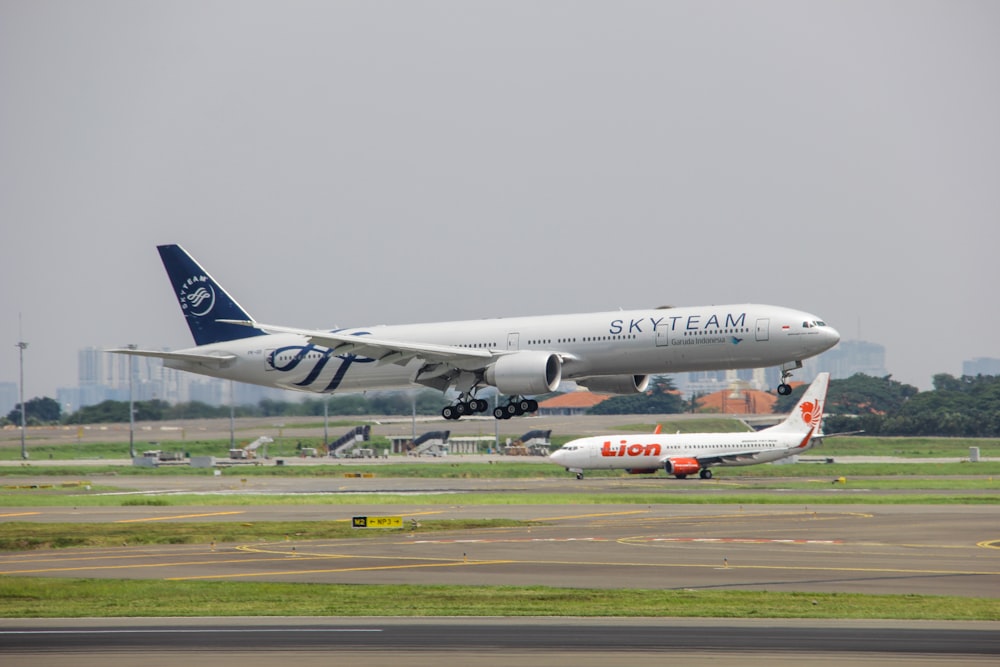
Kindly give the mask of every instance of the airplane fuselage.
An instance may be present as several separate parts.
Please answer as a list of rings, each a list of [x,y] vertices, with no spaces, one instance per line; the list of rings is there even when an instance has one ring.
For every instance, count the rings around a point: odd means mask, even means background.
[[[552,461],[572,471],[599,469],[620,469],[650,471],[662,469],[665,460],[670,458],[721,459],[712,465],[727,466],[739,466],[770,462],[806,451],[812,447],[812,440],[796,433],[764,433],[724,433],[666,434],[627,436],[594,436],[571,441],[549,456]]]
[[[813,356],[837,344],[838,334],[815,317],[802,311],[774,306],[745,304],[708,307],[688,307],[399,325],[337,330],[339,334],[454,346],[487,351],[536,351],[558,354],[562,361],[562,379],[638,374],[663,374],[692,371],[767,367]],[[231,355],[235,358],[216,366],[180,359],[164,359],[165,366],[237,381],[320,393],[397,388],[412,385],[426,364],[415,358],[403,363],[378,363],[371,359],[351,354],[339,355],[296,334],[275,333],[198,346],[186,351],[206,355]]]

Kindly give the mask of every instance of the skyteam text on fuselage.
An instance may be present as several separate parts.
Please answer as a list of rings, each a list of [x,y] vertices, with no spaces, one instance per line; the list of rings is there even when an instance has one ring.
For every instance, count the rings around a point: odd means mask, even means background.
[[[531,396],[554,391],[562,380],[571,380],[594,391],[623,394],[645,391],[650,375],[682,372],[781,366],[780,394],[790,391],[785,379],[806,359],[831,348],[839,341],[839,334],[815,315],[783,307],[752,304],[651,309],[318,330],[262,324],[256,321],[179,245],[164,245],[157,248],[197,346],[172,352],[120,349],[112,352],[161,358],[167,367],[230,380],[308,392],[327,393],[400,388],[415,385],[459,392],[458,400],[442,409],[442,416],[451,419],[488,410],[488,404],[476,394],[489,386],[510,398],[492,411],[499,420],[537,410],[537,402]]]
[[[758,432],[665,434],[659,433],[597,436],[572,440],[550,455],[550,460],[582,478],[584,471],[590,469],[623,469],[631,473],[650,474],[662,470],[678,479],[697,473],[704,479],[712,478],[712,466],[743,466],[773,461],[805,452],[824,437],[821,431],[823,413],[829,381],[829,373],[819,373],[790,414],[779,424]]]

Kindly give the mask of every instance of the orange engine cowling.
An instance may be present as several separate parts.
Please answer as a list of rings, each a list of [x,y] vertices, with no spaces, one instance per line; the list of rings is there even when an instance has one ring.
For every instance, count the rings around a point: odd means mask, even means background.
[[[672,458],[665,461],[664,466],[666,473],[670,475],[681,476],[698,473],[701,467],[697,459],[691,458]]]

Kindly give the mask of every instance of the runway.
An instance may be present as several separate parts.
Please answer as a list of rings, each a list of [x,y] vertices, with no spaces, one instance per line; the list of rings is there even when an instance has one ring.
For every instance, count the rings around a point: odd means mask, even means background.
[[[1000,637],[993,624],[973,623],[826,622],[688,619],[400,619],[301,619],[211,619],[36,621],[5,622],[0,629],[0,648],[6,665],[78,665],[168,664],[267,665],[280,661],[309,666],[338,662],[355,665],[519,664],[529,667],[547,665],[662,665],[664,661],[688,665],[730,664],[752,665],[799,664],[804,660],[819,665],[875,664],[968,665],[992,664],[1000,650]]]

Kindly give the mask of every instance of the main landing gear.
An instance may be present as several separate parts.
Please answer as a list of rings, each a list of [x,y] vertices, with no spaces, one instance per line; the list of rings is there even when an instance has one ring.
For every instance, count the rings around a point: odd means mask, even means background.
[[[496,407],[493,411],[494,417],[499,420],[503,420],[533,412],[538,411],[538,402],[533,399],[528,399],[521,397],[512,397],[505,405]]]
[[[473,397],[468,397],[468,400],[464,395],[455,403],[442,409],[442,417],[447,420],[458,420],[464,415],[468,415],[485,412],[489,409],[489,405],[487,401],[483,399],[477,399]]]
[[[486,412],[490,409],[488,402],[483,399],[477,399],[470,394],[463,394],[457,402],[442,409],[441,414],[445,420],[458,420],[463,416]],[[504,420],[534,412],[538,410],[538,404],[537,400],[514,396],[509,399],[505,404],[497,406],[493,411],[494,417],[499,420]]]

